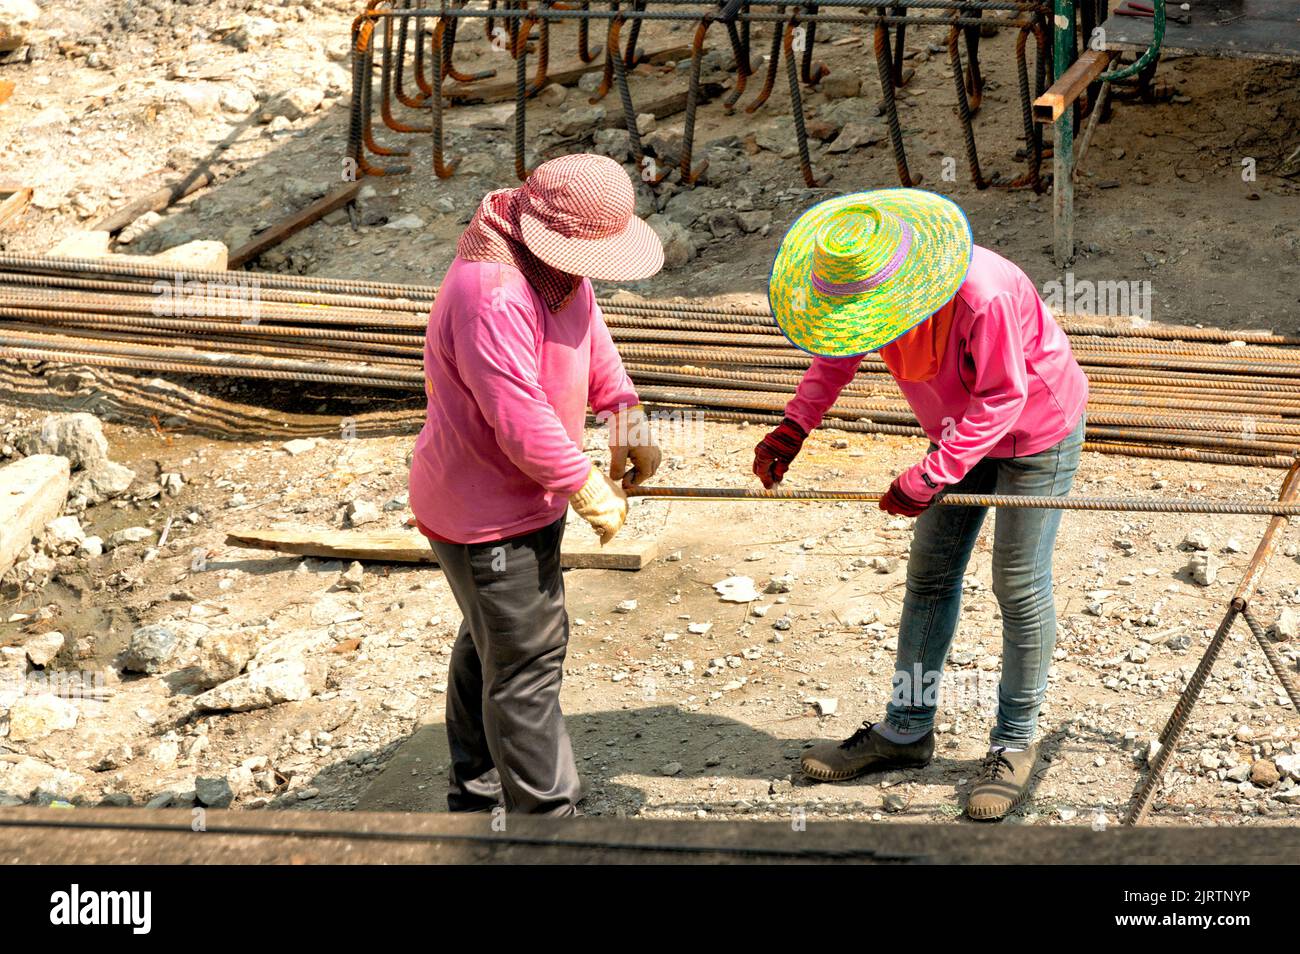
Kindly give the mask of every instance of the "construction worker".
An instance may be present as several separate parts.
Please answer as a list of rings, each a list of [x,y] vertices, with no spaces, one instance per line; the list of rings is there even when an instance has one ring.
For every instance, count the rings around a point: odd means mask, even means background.
[[[938,683],[957,627],[964,572],[987,511],[982,507],[931,507],[939,492],[1060,496],[1069,491],[1080,457],[1088,385],[1063,332],[1022,270],[990,250],[973,245],[969,223],[960,208],[944,197],[916,189],[885,189],[842,196],[816,205],[797,220],[782,241],[771,275],[769,297],[778,325],[791,342],[816,356],[785,409],[784,420],[756,446],[753,471],[769,489],[781,481],[804,441],[855,374],[866,352],[878,352],[932,442],[927,456],[895,478],[879,505],[888,514],[915,518],[892,690],[883,721],[868,722],[845,741],[818,744],[802,754],[802,771],[815,780],[836,781],[871,772],[926,765],[933,756]],[[997,514],[992,556],[993,585],[1003,622],[1002,670],[990,747],[968,799],[967,814],[976,819],[1001,819],[1028,794],[1037,755],[1035,733],[1056,637],[1051,558],[1062,511],[1047,509],[1003,509]]]
[[[445,723],[451,755],[448,802],[451,812],[492,810],[553,815],[575,815],[581,785],[558,699],[569,632],[560,557],[567,508],[571,505],[606,544],[618,532],[628,512],[624,487],[651,478],[661,461],[642,410],[595,300],[590,278],[614,281],[647,278],[663,266],[663,247],[652,229],[634,215],[635,190],[619,163],[596,155],[571,155],[543,163],[521,187],[488,193],[461,238],[430,315],[425,346],[427,418],[413,451],[409,480],[411,507],[436,556],[464,618],[450,657]],[[587,407],[609,424],[611,465],[606,475],[581,451]]]

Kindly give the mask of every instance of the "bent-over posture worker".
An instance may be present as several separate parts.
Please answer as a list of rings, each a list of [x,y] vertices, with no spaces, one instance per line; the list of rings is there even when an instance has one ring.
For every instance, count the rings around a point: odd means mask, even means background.
[[[843,780],[868,772],[927,765],[933,755],[937,686],[957,627],[964,573],[987,508],[930,506],[939,492],[1061,496],[1070,488],[1081,454],[1087,382],[1063,333],[1023,270],[991,251],[974,245],[966,215],[948,199],[915,189],[889,189],[842,196],[814,206],[792,225],[776,257],[769,292],[774,314],[787,338],[816,357],[785,409],[785,418],[756,448],[753,470],[767,488],[781,481],[806,437],[854,377],[865,353],[877,350],[932,443],[926,456],[895,479],[879,506],[890,514],[915,517],[891,697],[882,722],[869,722],[845,741],[820,744],[803,753],[802,771],[817,780]],[[1002,668],[991,744],[967,803],[967,814],[976,819],[1002,818],[1026,797],[1037,757],[1035,735],[1056,637],[1051,558],[1062,511],[1045,509],[1004,509],[997,514],[993,546],[993,585],[1003,622]]]
[[[559,555],[569,504],[607,543],[621,527],[628,510],[623,485],[652,477],[661,457],[598,307],[589,278],[615,281],[645,278],[662,268],[663,248],[655,233],[634,215],[635,193],[628,175],[615,160],[592,155],[572,155],[545,162],[518,188],[489,192],[462,236],[431,311],[424,349],[428,417],[413,451],[409,499],[421,530],[429,539],[464,618],[451,656],[445,721],[451,753],[448,803],[451,811],[491,810],[558,815],[575,814],[581,786],[558,699],[569,631]],[[611,471],[604,474],[581,450],[587,406],[610,421]]]

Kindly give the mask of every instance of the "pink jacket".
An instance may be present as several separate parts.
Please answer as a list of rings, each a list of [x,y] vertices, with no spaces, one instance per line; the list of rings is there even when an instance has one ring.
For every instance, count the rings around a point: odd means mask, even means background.
[[[434,535],[456,543],[476,543],[518,536],[549,524],[563,515],[570,496],[582,487],[593,465],[581,448],[587,405],[599,413],[637,404],[638,400],[586,279],[568,306],[551,314],[520,272],[511,266],[454,259],[431,311],[425,345],[427,417],[414,449],[409,478],[410,504],[419,523]]]
[[[1087,379],[1072,355],[1068,340],[1022,269],[993,252],[976,245],[967,277],[959,290],[950,337],[938,374],[928,382],[897,382],[923,429],[938,447],[901,476],[901,489],[916,500],[929,500],[942,489],[960,481],[975,464],[985,457],[1006,458],[1032,455],[1053,446],[1071,432],[1084,412],[1088,393]],[[863,356],[814,359],[785,413],[808,432],[814,429],[856,372]]]

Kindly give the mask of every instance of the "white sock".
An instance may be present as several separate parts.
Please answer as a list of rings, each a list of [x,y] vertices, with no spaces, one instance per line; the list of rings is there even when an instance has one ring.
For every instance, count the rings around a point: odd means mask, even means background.
[[[889,741],[896,744],[909,744],[918,740],[928,734],[929,730],[918,730],[906,732],[899,730],[883,720],[873,724],[872,731]]]
[[[1015,753],[1025,751],[1021,748],[1014,748],[995,744],[991,744],[989,750],[989,754],[998,753]]]

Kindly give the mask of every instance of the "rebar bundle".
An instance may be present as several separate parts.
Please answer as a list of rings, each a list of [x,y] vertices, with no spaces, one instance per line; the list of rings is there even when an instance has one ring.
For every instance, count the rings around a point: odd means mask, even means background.
[[[423,388],[423,335],[436,287],[243,272],[200,271],[110,259],[56,259],[0,253],[0,359],[35,366],[48,363],[415,391]],[[1088,315],[1061,317],[1090,383],[1086,450],[1167,459],[1284,468],[1300,449],[1300,338],[1157,326],[1107,327]],[[634,300],[599,298],[606,322],[646,405],[669,414],[688,412],[721,421],[777,422],[812,357],[788,344],[764,308]],[[924,436],[879,356],[869,354],[827,417],[826,426],[861,433]]]
[[[722,108],[730,114],[745,96],[749,79],[763,69],[763,52],[752,49],[755,31],[770,29],[763,84],[744,110],[752,114],[767,104],[783,71],[787,82],[797,159],[803,179],[810,188],[826,183],[814,174],[801,90],[816,87],[831,71],[814,56],[818,24],[845,24],[869,28],[883,114],[901,186],[915,186],[923,178],[909,168],[896,95],[913,73],[904,67],[906,30],[910,26],[946,26],[946,48],[967,162],[975,186],[1046,188],[1039,171],[1044,152],[1040,128],[1033,122],[1031,106],[1052,73],[1050,4],[1036,0],[909,0],[899,3],[828,0],[795,4],[773,0],[638,0],[627,6],[613,1],[603,10],[584,0],[579,4],[517,0],[423,4],[416,0],[368,0],[351,27],[353,79],[348,149],[358,175],[392,175],[410,172],[409,148],[379,140],[378,130],[430,136],[433,172],[442,179],[453,175],[458,163],[445,155],[444,112],[449,106],[490,97],[515,101],[513,133],[516,175],[522,180],[530,173],[525,153],[527,101],[553,81],[573,82],[585,69],[602,75],[592,104],[615,91],[633,160],[647,181],[657,183],[676,172],[682,185],[694,186],[708,163],[691,164],[698,109],[706,97],[700,74],[711,31],[730,55],[732,73]],[[986,12],[1002,12],[1015,18],[1002,23],[1017,32],[1015,53],[1025,173],[1003,182],[982,171],[972,121],[982,105],[984,84],[979,61],[979,42]],[[693,43],[673,55],[688,64],[682,148],[672,157],[648,155],[642,144],[628,74],[650,59],[637,45],[644,23],[694,23]],[[494,51],[508,55],[514,90],[491,70],[467,75],[454,64],[459,28],[481,25]],[[552,75],[551,31],[563,23],[577,23],[577,70]],[[1088,0],[1079,7],[1083,35],[1088,36],[1105,2]],[[604,30],[604,45],[592,50],[589,31]],[[1036,55],[1032,73],[1027,58],[1031,42]],[[373,82],[376,65],[381,73],[378,95]]]

